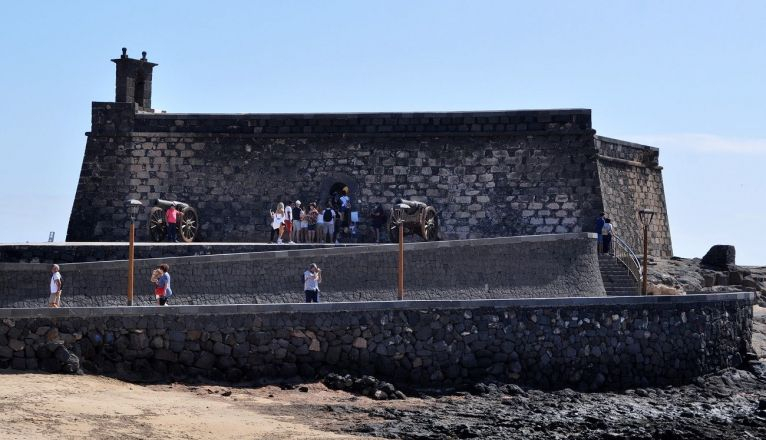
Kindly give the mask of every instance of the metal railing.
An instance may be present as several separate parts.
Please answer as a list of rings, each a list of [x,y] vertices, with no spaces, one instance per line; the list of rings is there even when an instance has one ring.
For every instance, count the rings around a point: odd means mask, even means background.
[[[635,253],[627,243],[617,235],[613,234],[612,247],[611,254],[621,263],[626,267],[633,278],[637,283],[637,289],[640,294],[642,268],[640,260]]]

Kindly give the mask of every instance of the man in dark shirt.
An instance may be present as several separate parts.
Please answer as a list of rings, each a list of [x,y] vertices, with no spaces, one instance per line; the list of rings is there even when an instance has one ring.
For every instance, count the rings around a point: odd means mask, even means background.
[[[597,235],[598,239],[598,252],[601,252],[603,247],[603,239],[602,232],[605,222],[605,213],[602,211],[596,221],[596,226],[595,231]]]

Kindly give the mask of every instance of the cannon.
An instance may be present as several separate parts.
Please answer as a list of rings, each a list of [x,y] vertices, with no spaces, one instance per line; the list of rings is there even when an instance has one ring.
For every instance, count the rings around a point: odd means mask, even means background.
[[[167,223],[165,219],[165,213],[168,208],[174,204],[179,212],[177,219],[178,237],[185,242],[190,243],[194,241],[198,234],[199,222],[198,215],[195,209],[185,202],[157,199],[150,211],[149,218],[149,230],[151,239],[156,242],[160,242],[165,240],[167,236]]]
[[[400,224],[396,220],[395,210],[398,205],[407,205],[407,208],[401,209],[401,227],[404,227],[404,235],[413,234],[419,235],[426,241],[437,241],[439,236],[437,212],[434,207],[422,202],[411,200],[397,200],[389,215],[388,220],[387,228],[389,232],[389,238],[391,242],[398,242]]]

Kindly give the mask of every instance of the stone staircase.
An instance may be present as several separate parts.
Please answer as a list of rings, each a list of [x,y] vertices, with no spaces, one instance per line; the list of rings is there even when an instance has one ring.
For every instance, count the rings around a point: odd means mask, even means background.
[[[607,296],[633,296],[638,295],[638,287],[637,283],[632,277],[627,268],[616,258],[610,255],[599,253],[598,257],[599,261],[600,270]]]

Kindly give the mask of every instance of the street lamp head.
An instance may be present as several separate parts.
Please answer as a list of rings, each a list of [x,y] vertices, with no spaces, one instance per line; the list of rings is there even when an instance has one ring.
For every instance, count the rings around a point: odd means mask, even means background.
[[[403,221],[403,215],[405,210],[410,208],[410,206],[404,203],[397,203],[393,206],[392,215],[394,223],[398,224]]]
[[[136,199],[131,199],[126,202],[126,205],[132,222],[135,219],[143,206],[142,202]]]
[[[645,209],[641,209],[640,211],[639,209],[639,216],[641,221],[644,226],[648,226],[652,222],[653,216],[654,216],[656,212],[652,210]]]

